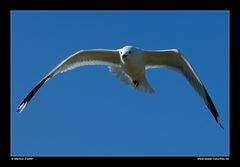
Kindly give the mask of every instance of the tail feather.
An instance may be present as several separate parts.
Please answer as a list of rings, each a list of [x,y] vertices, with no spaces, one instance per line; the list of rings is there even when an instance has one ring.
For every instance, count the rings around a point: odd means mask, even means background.
[[[156,92],[154,90],[151,86],[146,79],[141,80],[143,81],[139,81],[139,85],[136,87],[133,86],[133,88],[138,89],[136,90],[142,91],[146,93],[154,94]]]
[[[139,81],[140,80],[136,80],[140,83],[139,84],[137,87],[133,84],[133,78],[126,73],[125,72],[121,67],[117,67],[109,66],[109,70],[115,77],[121,81],[134,89],[148,93],[152,93],[151,94],[155,93],[155,92],[151,86],[146,79],[147,78],[143,78],[143,79]]]

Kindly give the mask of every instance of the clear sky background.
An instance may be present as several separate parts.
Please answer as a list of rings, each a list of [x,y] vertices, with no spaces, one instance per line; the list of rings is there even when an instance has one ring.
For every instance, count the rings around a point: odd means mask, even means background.
[[[44,156],[113,155],[144,155],[167,156],[215,156],[229,155],[229,13],[225,11],[110,11],[86,11],[82,12],[74,11],[42,11],[12,11],[11,16],[11,142],[11,154],[18,156]],[[153,69],[146,72],[148,80],[156,91],[155,95],[145,94],[132,89],[115,78],[108,70],[107,66],[85,66],[56,76],[46,83],[36,94],[20,115],[16,111],[18,106],[33,87],[55,66],[70,55],[82,49],[119,49],[126,45],[131,45],[148,50],[170,49],[175,48],[180,50],[190,62],[194,68],[207,89],[219,113],[225,128],[221,129],[204,103],[184,77],[174,71],[167,69]]]

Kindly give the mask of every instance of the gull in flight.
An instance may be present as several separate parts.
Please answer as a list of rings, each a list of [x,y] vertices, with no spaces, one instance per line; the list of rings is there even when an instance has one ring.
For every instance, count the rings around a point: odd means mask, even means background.
[[[218,124],[223,128],[219,115],[206,89],[194,70],[193,68],[187,60],[177,49],[159,50],[145,50],[131,46],[126,46],[122,48],[115,50],[101,49],[85,50],[81,50],[67,58],[58,65],[39,82],[30,92],[25,98],[19,106],[17,111],[21,113],[27,104],[43,84],[56,75],[81,66],[90,65],[104,65],[108,66],[109,70],[112,74],[132,88],[149,93],[154,93],[153,89],[147,80],[145,73],[146,69],[149,69],[159,67],[167,67],[173,69],[183,75],[188,81],[203,100],[211,112],[215,119]]]

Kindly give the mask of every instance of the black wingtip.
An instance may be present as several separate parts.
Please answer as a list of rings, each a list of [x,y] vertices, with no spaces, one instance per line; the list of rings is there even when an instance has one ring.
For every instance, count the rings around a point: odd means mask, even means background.
[[[18,113],[21,113],[28,103],[32,98],[34,95],[44,83],[50,79],[50,76],[48,76],[46,77],[39,82],[31,91],[25,98],[21,104],[19,106],[17,110]]]
[[[18,107],[17,112],[20,113],[20,109]]]
[[[217,122],[222,129],[224,129],[222,122],[219,116],[218,116],[216,120],[217,120]]]
[[[206,93],[207,103],[206,101],[207,106],[211,112],[214,117],[216,121],[223,130],[224,128],[222,124],[222,122],[216,109],[208,93],[206,91]]]
[[[218,114],[214,105],[211,105],[211,108],[209,105],[208,107],[212,113],[216,121],[223,130],[224,128],[222,122]]]
[[[17,110],[18,113],[21,113],[26,106],[27,104],[27,102],[24,102],[20,104]]]

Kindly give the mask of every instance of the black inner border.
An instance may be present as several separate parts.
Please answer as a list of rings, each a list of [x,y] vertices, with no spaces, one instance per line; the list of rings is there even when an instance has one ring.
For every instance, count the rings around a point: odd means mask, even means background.
[[[158,2],[157,0],[134,0],[130,1],[124,0],[119,1],[113,0],[111,1],[89,0],[82,1],[72,0],[10,0],[6,1],[2,0],[0,3],[1,8],[0,21],[2,22],[0,28],[1,32],[0,36],[1,43],[0,47],[1,55],[0,67],[1,81],[0,80],[1,90],[0,128],[0,159],[11,160],[18,160],[13,158],[19,158],[19,160],[28,160],[23,157],[11,157],[10,132],[10,97],[11,92],[10,87],[10,46],[10,12],[13,10],[225,10],[230,11],[230,156],[228,157],[230,160],[239,158],[239,142],[240,140],[239,135],[239,110],[237,110],[237,106],[236,99],[233,97],[237,96],[238,90],[234,86],[238,85],[239,81],[235,77],[238,70],[234,64],[238,62],[236,59],[239,54],[239,49],[235,46],[238,44],[237,40],[239,40],[239,25],[237,19],[238,12],[236,3],[232,1],[220,0],[163,0]],[[179,160],[197,160],[197,158],[207,158],[205,157],[128,157],[106,157],[103,156],[99,157],[33,157],[33,160],[51,159],[58,160],[62,159],[69,160],[83,159],[88,160],[109,159],[143,159],[148,160],[163,159],[172,160],[170,159]],[[214,157],[210,157],[214,161]]]

